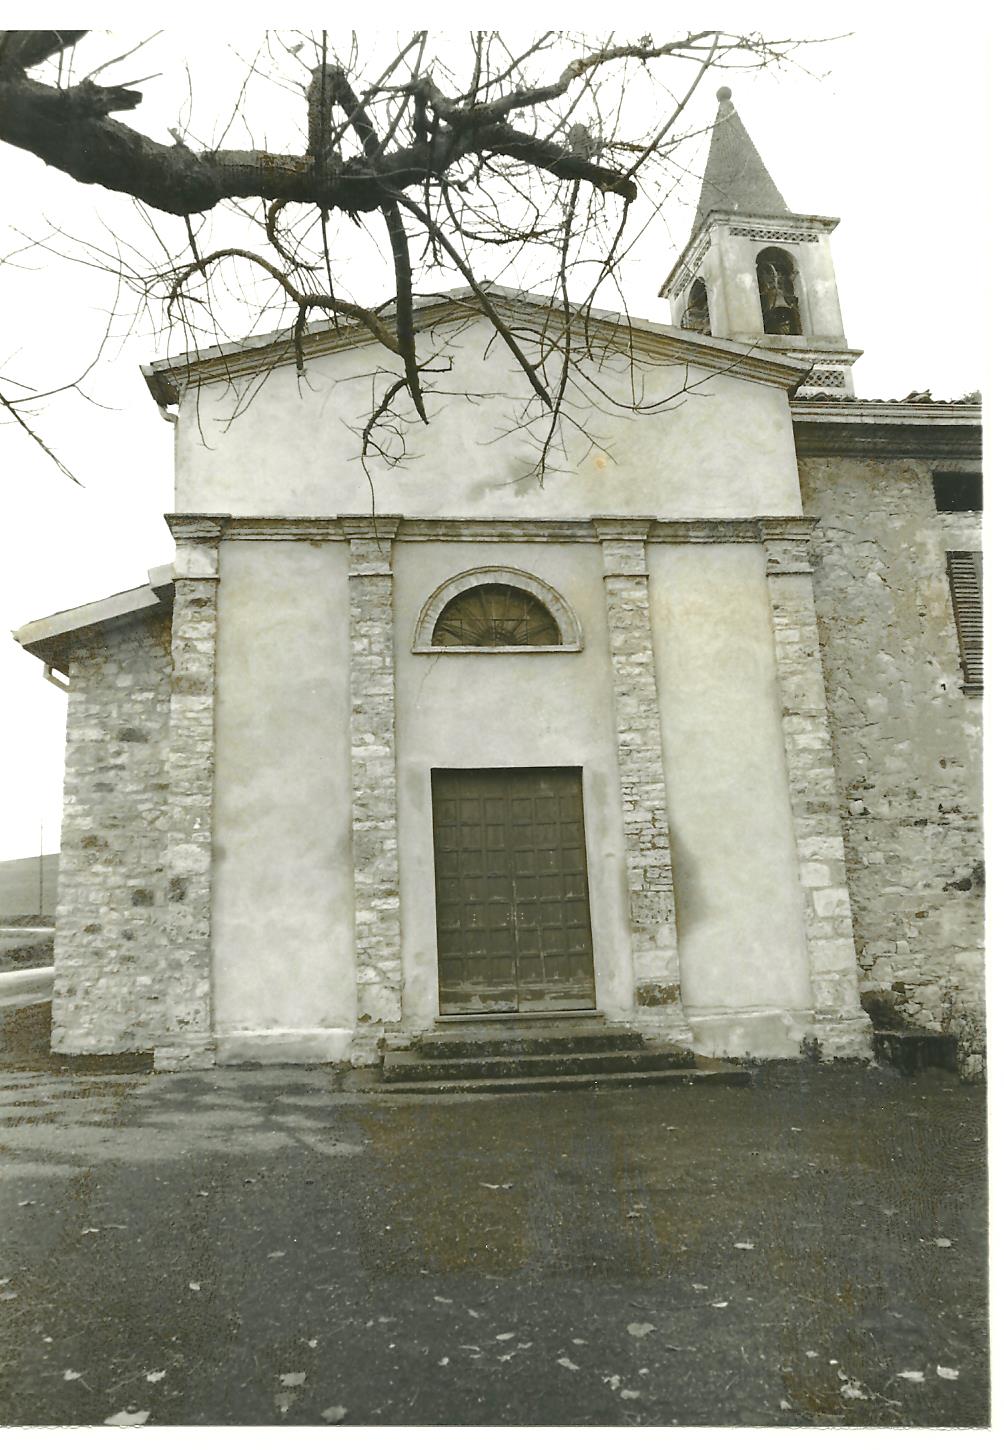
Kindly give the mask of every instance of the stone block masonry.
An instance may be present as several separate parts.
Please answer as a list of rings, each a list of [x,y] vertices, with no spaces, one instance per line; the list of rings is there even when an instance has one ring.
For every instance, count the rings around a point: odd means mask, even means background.
[[[984,1069],[983,882],[980,763],[981,697],[965,695],[945,561],[948,549],[980,549],[979,514],[937,513],[929,463],[926,459],[803,458],[800,467],[805,508],[820,517],[813,548],[822,657],[834,731],[836,767],[862,988],[908,1025],[956,1034],[960,1071],[968,1078],[980,1077]],[[979,459],[960,465],[979,469]]]
[[[155,1067],[162,1069],[210,1066],[214,1058],[211,1013],[211,914],[217,605],[216,548],[208,559],[182,545],[178,547],[172,639],[173,670],[169,744],[170,802],[167,850],[168,890],[166,908],[168,932],[163,1033],[155,1052]]]
[[[397,519],[346,520],[345,529],[349,544],[352,814],[358,1031],[354,1042],[355,1060],[369,1061],[386,1024],[392,1027],[401,1020],[402,966],[397,811],[397,784],[391,554]]]
[[[780,524],[775,528],[764,520],[768,592],[772,614],[777,674],[808,951],[816,1038],[825,1057],[871,1056],[871,1024],[861,1005],[831,740],[817,629],[811,568],[806,547],[810,524]]]
[[[690,1037],[680,997],[680,973],[659,706],[653,653],[646,540],[648,525],[643,521],[593,520],[602,547],[614,692],[621,803],[625,839],[634,990],[634,1015],[641,1021],[650,1020],[682,1042]]]
[[[150,1050],[162,1030],[165,1001],[166,901],[169,888],[164,855],[169,809],[168,742],[171,664],[171,622],[169,609],[116,629],[95,627],[74,648],[70,659],[65,784],[55,948],[52,1047],[55,1052],[79,1054]]]

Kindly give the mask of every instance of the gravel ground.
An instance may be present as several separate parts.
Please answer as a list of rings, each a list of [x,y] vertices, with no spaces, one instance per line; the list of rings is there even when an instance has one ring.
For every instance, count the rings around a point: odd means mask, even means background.
[[[776,1068],[752,1088],[674,1088],[393,1101],[344,1094],[329,1068],[228,1069],[174,1076],[16,1069],[0,1073],[0,1424],[100,1425],[123,1415],[153,1425],[592,1425],[975,1426],[987,1423],[985,1103],[982,1092],[935,1071],[907,1081],[875,1068],[807,1066]]]

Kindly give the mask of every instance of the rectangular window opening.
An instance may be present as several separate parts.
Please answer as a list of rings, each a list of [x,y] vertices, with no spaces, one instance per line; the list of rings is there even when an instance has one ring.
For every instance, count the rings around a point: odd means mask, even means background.
[[[936,507],[939,512],[982,512],[982,490],[983,481],[982,472],[977,471],[961,472],[937,472],[933,473],[933,485]]]

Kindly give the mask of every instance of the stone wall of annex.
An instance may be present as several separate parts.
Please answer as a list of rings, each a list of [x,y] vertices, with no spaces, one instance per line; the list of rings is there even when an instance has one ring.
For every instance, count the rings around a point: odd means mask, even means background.
[[[821,519],[814,536],[815,593],[843,819],[848,876],[863,996],[870,994],[909,1025],[957,1034],[962,1076],[979,1076],[984,1064],[983,883],[980,759],[981,697],[963,693],[957,636],[946,569],[946,550],[979,548],[979,514],[940,513],[935,509],[931,464],[926,460],[812,457],[800,460],[804,511]]]
[[[171,619],[167,610],[124,627],[90,632],[71,656],[59,893],[56,923],[52,1047],[55,1052],[96,1053],[152,1049],[158,1033],[165,947],[165,860],[168,798],[167,744],[171,670]]]

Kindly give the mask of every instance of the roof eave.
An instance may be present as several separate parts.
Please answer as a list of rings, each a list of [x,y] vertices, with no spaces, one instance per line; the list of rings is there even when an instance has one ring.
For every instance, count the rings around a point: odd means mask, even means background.
[[[792,420],[796,451],[799,457],[918,458],[934,461],[948,459],[979,463],[982,456],[981,408],[974,404],[932,403],[923,405],[852,399],[814,399],[792,402]]]
[[[798,400],[792,404],[792,421],[807,422],[885,423],[904,426],[980,426],[982,417],[981,407],[977,404],[946,401],[921,404],[906,402],[899,403],[880,400],[826,398]]]
[[[105,631],[130,625],[156,613],[170,612],[173,599],[173,565],[164,565],[149,571],[148,584],[32,621],[12,633],[16,643],[49,666],[67,674],[71,649],[96,629]]]
[[[665,324],[598,309],[590,309],[589,324],[592,331],[600,327],[622,331],[658,352],[678,355],[681,361],[712,368],[787,389],[795,385],[805,369],[780,361],[766,350],[721,339],[709,338]],[[151,363],[141,369],[154,400],[162,406],[178,403],[184,386],[222,380],[259,371],[265,366],[288,365],[296,361],[288,328],[247,338],[239,343],[213,347]],[[372,334],[362,325],[334,327],[325,322],[306,328],[301,346],[306,358],[375,343]],[[453,315],[459,316],[473,295],[468,287],[432,297],[415,308],[416,329],[426,328]],[[490,296],[504,306],[558,316],[549,298],[493,285]]]

